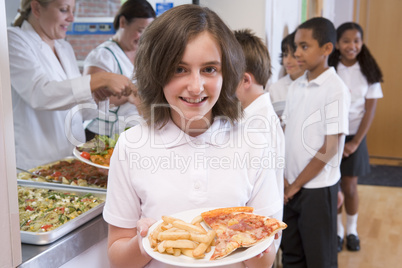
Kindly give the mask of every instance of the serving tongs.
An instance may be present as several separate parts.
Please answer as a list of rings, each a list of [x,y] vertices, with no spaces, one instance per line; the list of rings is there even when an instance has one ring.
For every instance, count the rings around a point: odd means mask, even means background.
[[[62,183],[61,181],[53,180],[40,175],[34,173],[24,169],[17,167],[16,168],[16,169],[22,172],[27,173],[31,175],[42,179],[46,181],[46,182],[57,183]]]

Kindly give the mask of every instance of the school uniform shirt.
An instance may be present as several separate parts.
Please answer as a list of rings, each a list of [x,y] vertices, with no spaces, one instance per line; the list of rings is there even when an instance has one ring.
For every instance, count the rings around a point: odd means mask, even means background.
[[[253,137],[254,133],[258,131],[258,135],[263,132],[266,136],[266,141],[261,145],[270,148],[270,155],[268,159],[269,160],[267,168],[273,169],[275,173],[275,177],[277,181],[278,191],[282,200],[284,196],[284,177],[285,155],[285,139],[279,118],[277,116],[271,103],[270,93],[264,93],[256,99],[244,109],[244,115],[242,122],[247,133],[246,137],[251,140],[258,140]],[[281,220],[283,216],[283,210],[280,210],[274,217]],[[281,239],[274,240],[276,249],[278,251]]]
[[[346,86],[341,79],[336,73],[334,68],[330,67],[315,79],[308,82],[306,73],[299,78],[290,86],[286,102],[286,107],[284,113],[284,121],[286,125],[285,134],[285,142],[286,146],[285,155],[286,162],[285,175],[289,183],[293,183],[301,172],[313,158],[324,143],[325,135],[348,134],[348,117],[350,102],[350,94]],[[337,154],[329,161],[318,175],[302,187],[307,188],[321,188],[331,186],[338,182],[340,178],[340,172],[339,167],[343,152],[343,148],[345,136],[343,135],[339,143]]]
[[[119,74],[121,74],[131,79],[133,77],[134,65],[117,43],[111,40],[107,40],[89,53],[84,63],[84,68],[90,67],[92,66],[100,68],[108,72]],[[108,118],[105,118],[104,110],[100,109],[98,111],[97,119],[90,120],[85,123],[87,126],[86,128],[93,132],[98,134],[111,136],[111,133],[122,133],[127,127],[131,127],[139,123],[137,119],[139,115],[138,110],[134,104],[127,102],[117,107],[111,107],[109,111]]]
[[[12,27],[8,29],[8,37],[13,110],[16,154],[17,166],[26,169],[58,160],[71,155],[74,145],[85,141],[85,135],[82,123],[82,115],[78,109],[71,109],[74,105],[92,101],[90,86],[90,76],[81,77],[73,50],[70,44],[63,40],[55,40],[55,48],[58,59],[51,49],[39,36],[28,22],[24,21],[21,27]]]
[[[255,208],[255,213],[268,216],[273,215],[282,209],[283,202],[279,195],[274,169],[264,168],[264,160],[269,156],[266,148],[261,149],[247,143],[240,123],[233,126],[217,118],[207,131],[196,137],[190,137],[182,131],[170,120],[163,128],[151,128],[145,124],[140,124],[122,133],[115,148],[110,164],[108,185],[106,202],[103,213],[103,217],[109,224],[122,228],[135,228],[138,220],[143,217],[160,220],[162,215],[170,215],[191,209],[242,206],[247,205]],[[145,267],[173,267],[153,260]],[[262,134],[253,136],[257,143],[262,142],[265,138]],[[245,267],[241,262],[228,267]]]
[[[285,108],[286,103],[286,99],[288,92],[289,87],[293,80],[291,79],[289,74],[287,74],[287,75],[281,78],[275,83],[270,86],[269,91],[273,107],[276,113],[280,116],[282,115]]]
[[[357,61],[354,65],[348,67],[339,62],[337,68],[337,72],[348,88],[351,94],[351,103],[349,115],[349,135],[355,135],[359,128],[362,119],[365,113],[365,103],[366,99],[376,99],[384,97],[380,83],[369,84],[367,80],[361,71],[360,65]]]

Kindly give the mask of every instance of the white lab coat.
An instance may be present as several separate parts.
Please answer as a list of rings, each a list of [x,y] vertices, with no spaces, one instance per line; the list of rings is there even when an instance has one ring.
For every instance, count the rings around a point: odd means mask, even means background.
[[[23,168],[32,168],[36,166],[58,160],[71,154],[75,144],[85,141],[85,135],[82,123],[82,116],[79,111],[74,113],[71,120],[69,112],[78,109],[71,109],[77,104],[93,102],[90,87],[90,76],[81,76],[79,71],[74,52],[70,44],[64,40],[55,40],[55,47],[60,63],[48,44],[42,41],[29,22],[25,21],[21,27],[9,27],[8,34],[13,110],[17,166]]]

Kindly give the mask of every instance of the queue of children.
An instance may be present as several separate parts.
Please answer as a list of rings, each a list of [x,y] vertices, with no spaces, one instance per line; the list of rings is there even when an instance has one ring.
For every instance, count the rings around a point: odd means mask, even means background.
[[[345,137],[348,133],[348,116],[350,101],[350,95],[346,86],[336,73],[334,68],[328,66],[328,58],[335,46],[336,38],[336,31],[332,22],[324,18],[314,18],[305,22],[298,27],[295,34],[295,43],[296,49],[294,54],[300,66],[306,70],[304,75],[291,84],[288,93],[283,118],[285,125],[286,162],[285,177],[285,203],[283,220],[288,224],[288,230],[284,232],[281,246],[283,253],[283,267],[337,267],[336,232],[336,223],[338,184],[340,177],[339,167],[342,155]]]
[[[234,31],[234,35],[212,10],[191,5],[185,5],[169,10],[151,24],[142,39],[135,63],[139,95],[143,102],[144,123],[124,133],[119,140],[111,162],[109,192],[103,216],[109,224],[109,255],[111,262],[117,265],[133,264],[141,267],[146,264],[150,267],[169,267],[149,257],[145,252],[141,242],[149,227],[163,215],[203,206],[226,206],[249,205],[256,207],[256,212],[282,219],[288,226],[281,238],[282,259],[283,267],[337,267],[337,254],[341,227],[337,222],[338,202],[341,173],[340,165],[363,143],[375,109],[375,99],[382,97],[378,82],[382,81],[381,73],[369,74],[362,70],[360,75],[366,77],[365,86],[373,89],[360,90],[359,97],[353,94],[353,85],[348,84],[347,74],[342,74],[342,66],[363,65],[364,61],[349,58],[342,53],[350,53],[343,43],[342,32],[338,28],[338,35],[332,22],[324,18],[313,18],[303,23],[282,42],[281,62],[288,71],[287,77],[264,93],[264,89],[271,74],[269,53],[264,43],[249,30]],[[232,156],[239,153],[263,157],[269,155],[286,159],[285,165],[262,169],[247,168],[243,169],[219,170],[204,166],[203,173],[195,167],[194,154],[200,154],[204,157],[219,156]],[[162,158],[171,153],[190,160],[191,168],[182,172],[175,168],[167,170],[157,166],[155,173],[141,167],[139,159],[157,157]],[[229,267],[271,267],[279,242],[279,238],[262,255]],[[223,149],[220,142],[236,140],[246,127],[262,129],[253,136],[253,146],[238,146]],[[345,206],[349,212],[352,186],[342,169],[342,190],[345,194]],[[354,101],[359,103],[360,123],[355,131],[350,127],[357,122],[350,122]],[[222,139],[211,141],[211,135],[218,130],[222,132]],[[270,101],[279,103],[284,111],[275,111]],[[347,235],[357,235],[355,223],[353,228],[347,228]],[[279,125],[278,114],[283,119],[284,133]],[[338,52],[338,61],[328,60]],[[363,32],[356,28],[361,42]],[[353,134],[346,139],[353,144],[345,143],[345,135]],[[229,184],[232,189],[230,193],[224,190]],[[356,49],[358,54],[364,45],[360,44]],[[350,250],[357,250],[347,242]],[[353,157],[361,161],[361,155]],[[145,140],[140,137],[153,137]],[[240,189],[246,187],[246,193]]]
[[[331,22],[323,18],[313,18],[299,26],[294,37],[294,42],[296,46],[294,55],[300,67],[306,70],[305,74],[289,86],[284,115],[286,153],[284,221],[288,224],[288,229],[284,233],[281,247],[283,251],[283,267],[337,267],[336,253],[342,250],[345,232],[342,221],[342,209],[343,195],[346,214],[346,248],[351,251],[360,251],[360,240],[357,233],[358,198],[357,185],[358,177],[369,172],[368,152],[365,139],[374,117],[377,99],[383,97],[380,82],[382,82],[382,73],[374,58],[363,43],[363,30],[357,23],[349,22],[341,25],[335,30]],[[326,91],[325,95],[314,94],[315,88],[320,88],[321,93]],[[318,135],[324,136],[323,143],[313,143],[319,140]],[[341,192],[335,193],[338,188],[338,180],[341,175],[340,186]],[[314,124],[325,124],[312,131]],[[300,156],[300,149],[310,154]],[[334,214],[338,207],[338,216]]]

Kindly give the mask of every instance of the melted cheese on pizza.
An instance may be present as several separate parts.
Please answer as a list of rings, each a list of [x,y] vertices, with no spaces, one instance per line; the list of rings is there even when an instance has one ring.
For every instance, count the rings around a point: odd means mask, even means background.
[[[216,211],[207,212],[202,214],[203,219],[211,228],[215,230],[217,234],[217,238],[215,251],[211,258],[211,260],[223,258],[238,248],[243,247],[250,247],[267,238],[274,234],[278,230],[286,228],[286,224],[282,223],[277,220],[247,212],[234,212],[234,208],[230,208],[226,214],[224,209],[219,209],[219,213]],[[242,206],[242,211],[245,211]]]

